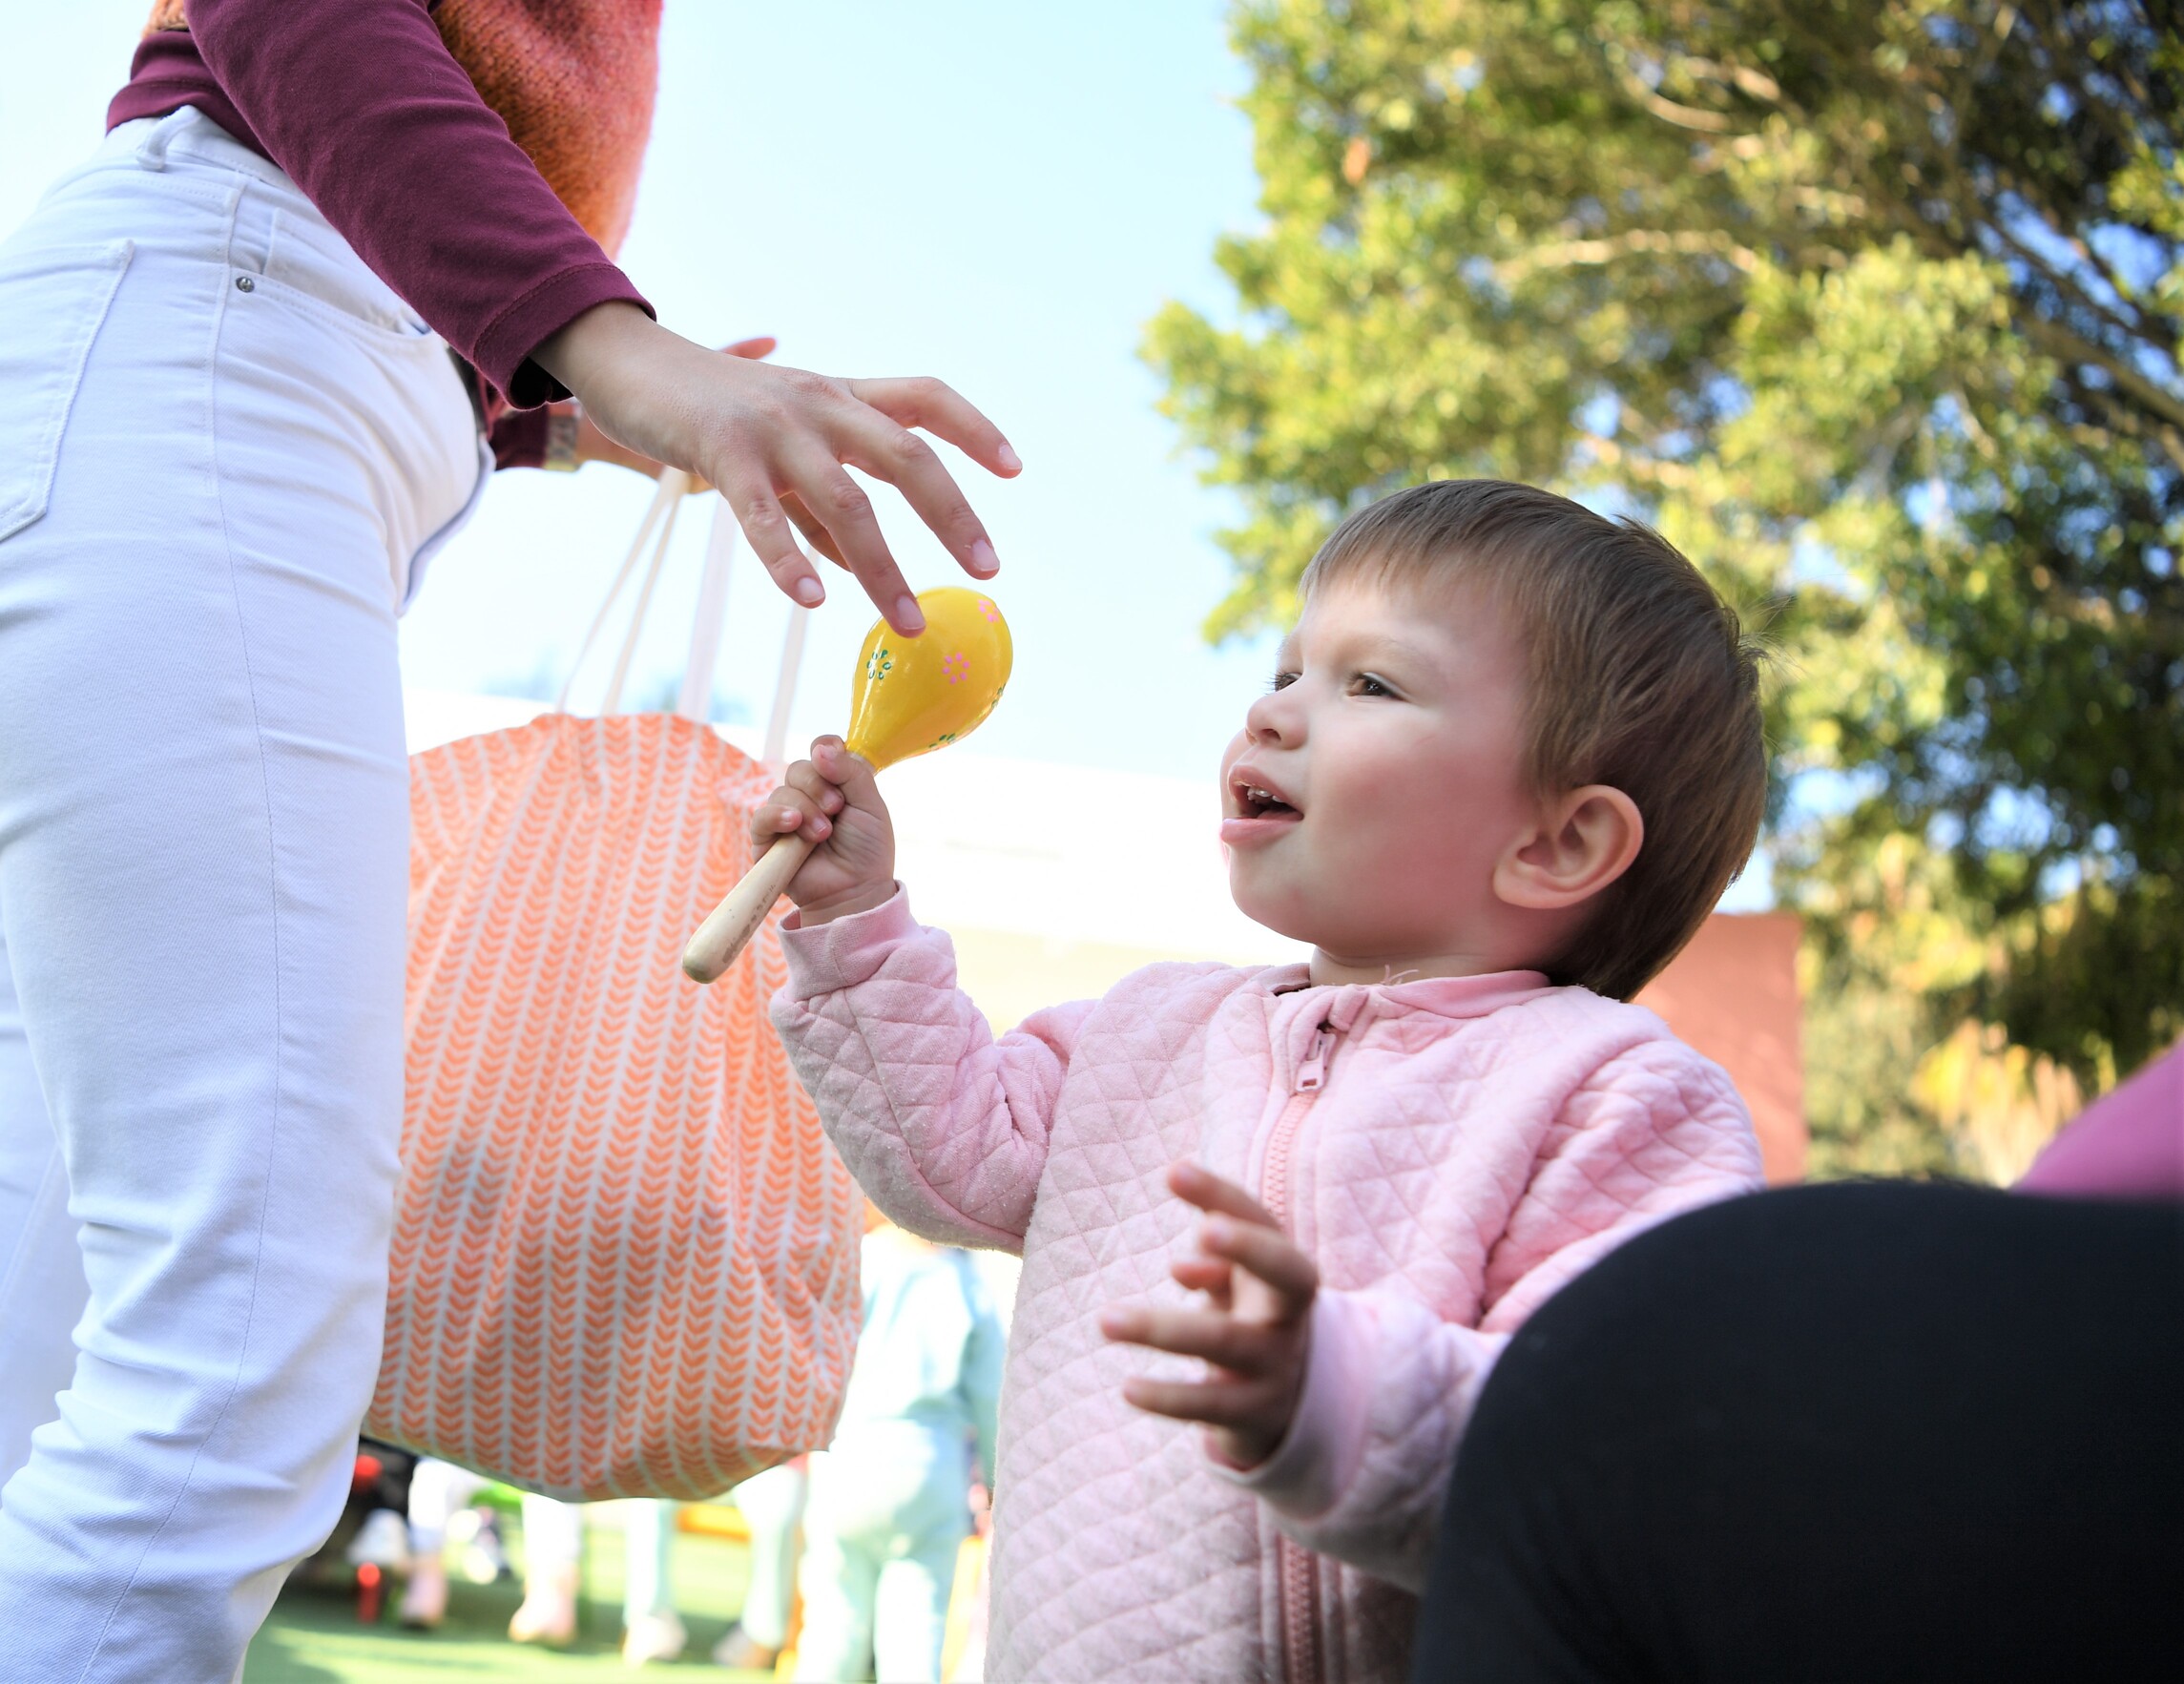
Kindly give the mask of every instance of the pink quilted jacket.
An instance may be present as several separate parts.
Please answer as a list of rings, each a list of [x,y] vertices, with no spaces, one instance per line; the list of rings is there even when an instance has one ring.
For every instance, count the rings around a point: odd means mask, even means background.
[[[1303,968],[1162,965],[1135,973],[1103,999],[1046,1009],[997,1041],[956,982],[948,938],[913,923],[902,893],[879,909],[785,935],[790,978],[772,1014],[838,1148],[876,1203],[902,1225],[941,1241],[1018,1251],[1025,1258],[1002,1402],[988,1677],[996,1680],[1390,1679],[1405,1675],[1415,1603],[1455,1446],[1482,1382],[1509,1332],[1559,1286],[1616,1244],[1669,1215],[1760,1185],[1759,1156],[1745,1109],[1723,1072],[1676,1041],[1652,1013],[1524,972],[1370,987],[1311,988]],[[1195,1429],[1135,1411],[1119,1392],[1131,1373],[1198,1365],[1108,1343],[1095,1320],[1111,1301],[1185,1297],[1168,1263],[1191,1246],[1196,1215],[1164,1188],[1164,1170],[1186,1157],[1257,1191],[1322,1269],[1305,1391],[1293,1431],[1266,1465],[1241,1475],[1217,1466]]]

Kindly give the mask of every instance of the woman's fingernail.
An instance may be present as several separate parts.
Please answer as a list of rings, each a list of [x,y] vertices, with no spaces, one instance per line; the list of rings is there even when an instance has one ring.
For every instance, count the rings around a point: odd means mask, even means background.
[[[925,628],[926,620],[914,596],[905,594],[898,598],[895,608],[894,620],[897,630],[905,634],[914,634]]]
[[[824,599],[824,589],[815,576],[807,575],[798,580],[792,590],[797,601],[807,607],[816,607]]]
[[[824,815],[816,815],[811,822],[816,835],[823,836],[829,832],[831,828],[830,821]]]
[[[1023,465],[1020,458],[1010,446],[1005,442],[1000,447],[997,459],[1005,470],[1013,473],[1021,470]]]
[[[1211,1217],[1205,1222],[1203,1231],[1206,1241],[1216,1245],[1227,1244],[1233,1237],[1233,1231],[1231,1226],[1224,1218]]]
[[[982,537],[974,542],[970,548],[970,560],[972,571],[982,576],[989,576],[998,571],[998,558],[990,542]]]

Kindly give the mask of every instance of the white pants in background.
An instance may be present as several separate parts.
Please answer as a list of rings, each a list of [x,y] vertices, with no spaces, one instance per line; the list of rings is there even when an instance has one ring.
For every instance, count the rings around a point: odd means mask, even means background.
[[[527,1492],[522,1501],[524,1572],[527,1590],[532,1582],[565,1574],[568,1586],[573,1588],[582,1564],[584,1506]]]
[[[338,1513],[379,1353],[401,1084],[407,797],[394,626],[425,555],[464,518],[483,477],[471,411],[445,350],[275,169],[190,111],[120,129],[0,247],[0,1681],[26,1684],[85,1679],[218,1684],[234,1675],[289,1566],[319,1544]]]
[[[779,1651],[786,1643],[808,1487],[807,1468],[801,1461],[791,1461],[737,1485],[730,1495],[748,1525],[750,1535],[750,1571],[739,1621],[743,1632],[762,1648]]]
[[[960,1440],[912,1420],[859,1422],[840,1431],[827,1451],[812,1456],[799,1581],[804,1608],[795,1675],[800,1684],[836,1684],[876,1678],[887,1684],[938,1684],[947,1610],[961,1544],[970,1530],[968,1447]]]
[[[437,1556],[445,1549],[448,1523],[458,1511],[468,1507],[489,1483],[481,1476],[440,1459],[421,1458],[412,1471],[407,1512],[409,1549],[413,1556]]]

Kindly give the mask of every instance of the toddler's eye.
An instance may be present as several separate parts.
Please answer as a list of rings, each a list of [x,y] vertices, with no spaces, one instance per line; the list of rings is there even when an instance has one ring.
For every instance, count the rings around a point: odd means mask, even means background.
[[[1353,694],[1368,696],[1393,696],[1396,693],[1383,681],[1370,674],[1360,674],[1352,681]]]
[[[1287,688],[1296,681],[1300,675],[1290,671],[1278,671],[1271,677],[1268,688],[1272,692],[1278,692]]]

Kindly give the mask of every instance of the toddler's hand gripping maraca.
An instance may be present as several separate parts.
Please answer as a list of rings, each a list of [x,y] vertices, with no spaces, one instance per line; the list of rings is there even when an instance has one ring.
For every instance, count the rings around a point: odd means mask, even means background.
[[[893,892],[893,838],[885,808],[871,781],[876,770],[958,740],[981,724],[998,701],[1011,671],[1012,646],[1006,623],[990,597],[960,587],[945,587],[921,593],[917,600],[927,629],[920,636],[905,640],[882,620],[867,634],[853,682],[852,723],[844,739],[820,738],[812,759],[791,768],[786,784],[753,816],[752,836],[765,850],[691,938],[681,960],[686,973],[698,983],[712,983],[732,964],[785,891],[817,922],[877,905]]]
[[[876,785],[873,767],[848,750],[840,738],[826,736],[812,743],[812,758],[790,765],[782,783],[752,816],[751,833],[755,850],[768,850],[784,841],[806,844],[797,870],[784,890],[810,925],[881,905],[894,893],[894,842],[891,821]]]

